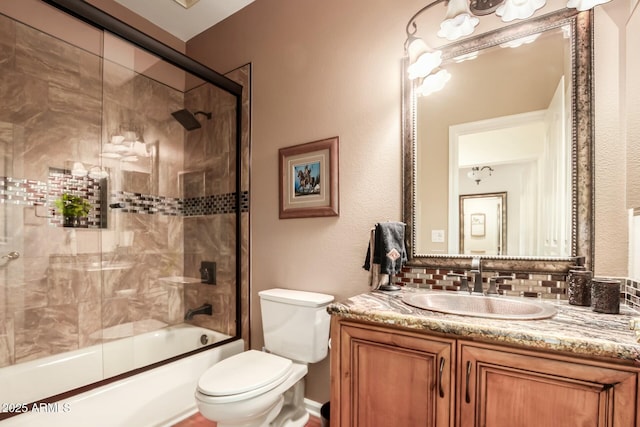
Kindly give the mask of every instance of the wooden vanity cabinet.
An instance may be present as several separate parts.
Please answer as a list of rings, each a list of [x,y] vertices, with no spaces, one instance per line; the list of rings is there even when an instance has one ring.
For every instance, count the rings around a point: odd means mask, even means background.
[[[640,368],[622,363],[612,363],[499,345],[480,343],[348,320],[336,316],[332,319],[331,378],[331,427],[402,427],[407,426],[510,427],[640,427]]]
[[[511,348],[460,341],[458,345],[459,359],[457,384],[458,394],[457,406],[459,417],[458,426],[512,426],[525,427],[556,426],[631,427],[640,426],[638,390],[638,369],[613,364]]]
[[[452,386],[454,378],[455,340],[427,336],[402,330],[384,328],[369,324],[354,323],[334,317],[332,327],[331,372],[332,382],[331,427],[390,427],[401,426],[450,427],[454,425],[454,405],[455,397]]]

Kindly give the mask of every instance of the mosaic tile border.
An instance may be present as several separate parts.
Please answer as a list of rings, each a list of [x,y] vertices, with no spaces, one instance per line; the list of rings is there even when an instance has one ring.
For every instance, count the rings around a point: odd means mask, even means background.
[[[51,225],[63,225],[63,219],[53,207],[55,201],[64,193],[68,193],[83,197],[91,203],[92,207],[87,219],[81,226],[92,228],[99,228],[103,223],[102,211],[104,208],[102,200],[105,196],[100,181],[89,177],[77,177],[62,169],[51,169],[48,182],[8,177],[0,177],[0,204],[11,204],[21,206],[49,206],[47,216]],[[193,216],[226,214],[235,213],[237,192],[185,199],[148,195],[130,192],[119,191],[111,194],[109,205],[110,209],[119,209],[123,212],[142,214],[155,214],[175,216]],[[248,191],[242,191],[240,195],[241,212],[249,212],[249,196]]]
[[[514,279],[508,280],[497,286],[501,294],[509,296],[519,296],[548,299],[567,299],[566,280],[566,274],[517,273],[513,274]],[[472,274],[467,270],[441,269],[434,269],[419,267],[404,267],[397,277],[396,281],[409,287],[422,288],[436,290],[459,290],[461,280],[448,275],[453,274],[464,274],[471,278]],[[483,283],[487,286],[489,278],[496,275],[513,275],[509,272],[485,272],[483,276]]]
[[[499,293],[509,296],[520,296],[534,298],[564,300],[568,299],[567,288],[567,274],[515,273],[513,279],[498,285]],[[409,287],[436,290],[444,290],[455,291],[459,290],[460,282],[457,278],[447,275],[454,274],[464,274],[471,278],[472,274],[467,270],[445,269],[433,269],[422,267],[403,267],[402,271],[393,278],[395,283]],[[640,282],[629,279],[612,278],[622,282],[621,299],[631,309],[640,312]],[[497,275],[512,275],[508,272],[485,272],[483,276],[483,283],[488,283],[488,278]]]
[[[640,282],[629,279],[626,279],[624,292],[625,296],[625,301],[628,306],[633,309],[640,312]]]
[[[119,191],[112,194],[109,206],[113,209],[119,209],[123,212],[129,213],[156,214],[175,216],[200,216],[205,215],[228,214],[236,212],[236,192],[230,193],[193,198],[182,199],[159,196],[143,195],[145,194]],[[248,212],[249,208],[248,190],[240,194],[241,200],[241,212]]]
[[[48,206],[47,217],[51,225],[63,225],[63,219],[53,206],[56,200],[60,198],[62,194],[67,193],[85,198],[91,205],[91,210],[87,218],[82,221],[81,227],[95,228],[100,227],[103,221],[102,215],[102,187],[99,180],[88,177],[76,177],[64,170],[52,168],[49,173],[49,181],[45,182],[27,179],[20,179],[4,176],[0,178],[0,204],[9,204],[21,206]]]

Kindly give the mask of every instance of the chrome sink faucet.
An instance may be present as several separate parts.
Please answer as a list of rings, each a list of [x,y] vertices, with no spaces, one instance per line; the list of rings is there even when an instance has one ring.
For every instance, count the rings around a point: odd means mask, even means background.
[[[474,275],[474,284],[472,293],[475,294],[483,295],[482,267],[481,263],[481,259],[478,257],[473,257],[472,260],[470,273]]]

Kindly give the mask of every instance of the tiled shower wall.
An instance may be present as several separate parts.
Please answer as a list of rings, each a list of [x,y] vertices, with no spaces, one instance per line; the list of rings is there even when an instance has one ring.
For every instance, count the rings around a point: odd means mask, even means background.
[[[236,153],[235,125],[236,99],[230,95],[214,88],[210,85],[199,85],[185,93],[185,107],[190,111],[204,111],[212,114],[212,119],[206,119],[200,114],[202,128],[186,133],[184,149],[185,160],[184,171],[181,175],[182,194],[189,203],[187,209],[195,214],[184,218],[184,274],[197,277],[201,261],[216,262],[217,277],[228,278],[214,286],[195,282],[185,287],[185,308],[195,308],[207,302],[213,305],[213,316],[197,316],[192,320],[197,325],[233,334],[236,327],[236,298],[240,298],[235,289],[236,259],[235,255],[236,247],[236,216],[233,207],[235,200],[219,201],[227,211],[213,217],[197,215],[201,208],[192,209],[202,201],[210,199],[217,194],[236,194],[236,179],[235,164],[239,159]]]
[[[185,309],[211,301],[215,314],[208,319],[194,318],[194,322],[230,334],[235,334],[235,177],[232,172],[235,164],[235,103],[208,85],[201,85],[187,93],[138,74],[126,67],[75,47],[0,15],[0,148],[0,176],[6,177],[0,190],[0,252],[19,251],[20,259],[0,263],[0,367],[70,350],[175,323],[183,323]],[[99,213],[96,205],[88,229],[62,228],[50,207],[18,202],[13,196],[23,196],[6,184],[10,181],[50,183],[50,169],[68,169],[76,161],[103,167],[110,174],[105,183],[111,208]],[[136,126],[144,141],[153,143],[159,155],[126,165],[100,157],[101,144],[124,126]],[[186,107],[214,111],[214,118],[200,129],[187,134],[169,113]],[[218,262],[218,286],[167,283],[166,278],[187,276],[197,279],[199,263],[202,259]],[[192,177],[204,170],[200,189],[194,190]],[[247,187],[242,187],[243,210],[248,210]],[[106,228],[100,228],[98,216],[106,217]],[[78,190],[83,194],[91,192],[89,185]],[[72,177],[64,175],[59,179],[66,184]],[[49,197],[54,188],[48,184]]]
[[[50,167],[66,169],[69,161],[82,158],[97,165],[101,127],[102,75],[101,60],[97,56],[62,42],[4,16],[0,16],[0,141],[0,176],[27,181],[48,183]],[[54,254],[100,253],[99,231],[71,231],[62,227],[51,226],[48,210],[33,206],[26,206],[5,199],[0,205],[2,245],[0,252],[18,251],[21,258],[0,263],[0,367],[77,348],[87,342],[101,320],[100,294],[80,276],[58,281],[52,271],[49,258]]]

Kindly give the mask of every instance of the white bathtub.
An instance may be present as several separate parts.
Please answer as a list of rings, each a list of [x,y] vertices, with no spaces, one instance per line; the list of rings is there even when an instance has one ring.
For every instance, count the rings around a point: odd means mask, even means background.
[[[37,405],[38,412],[31,412],[0,421],[0,427],[45,425],[51,427],[95,426],[116,427],[170,426],[175,422],[196,411],[194,393],[198,378],[208,367],[225,358],[243,351],[245,346],[242,340],[237,340],[194,355],[48,405]],[[220,341],[230,337],[206,329],[185,325],[178,325],[156,331],[38,360],[0,369],[0,404],[29,404],[44,398],[201,347],[200,339],[203,334],[207,335],[210,343]]]

